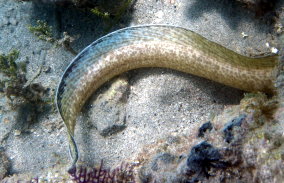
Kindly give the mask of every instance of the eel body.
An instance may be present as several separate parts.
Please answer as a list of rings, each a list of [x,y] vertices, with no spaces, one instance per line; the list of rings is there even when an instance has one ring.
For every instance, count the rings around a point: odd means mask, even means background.
[[[58,87],[56,99],[58,110],[67,128],[70,142],[70,152],[73,159],[73,168],[78,158],[78,153],[74,137],[74,132],[77,116],[86,101],[94,91],[107,81],[115,76],[132,69],[148,67],[155,67],[168,68],[203,77],[232,87],[251,92],[260,91],[268,93],[272,93],[274,90],[273,78],[274,80],[274,70],[277,63],[277,56],[270,56],[254,58],[244,56],[234,52],[220,45],[206,39],[198,34],[184,28],[166,25],[145,25],[121,29],[102,37],[94,42],[77,55],[65,71]]]

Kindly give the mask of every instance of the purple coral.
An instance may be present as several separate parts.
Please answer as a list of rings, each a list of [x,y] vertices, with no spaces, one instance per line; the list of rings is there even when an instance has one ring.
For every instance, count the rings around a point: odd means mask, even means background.
[[[130,163],[123,163],[118,167],[117,168],[112,170],[103,168],[103,159],[100,164],[99,168],[96,167],[90,170],[86,170],[88,169],[84,167],[75,168],[70,172],[68,173],[71,175],[72,179],[78,183],[135,183],[133,170],[134,166],[129,164]]]

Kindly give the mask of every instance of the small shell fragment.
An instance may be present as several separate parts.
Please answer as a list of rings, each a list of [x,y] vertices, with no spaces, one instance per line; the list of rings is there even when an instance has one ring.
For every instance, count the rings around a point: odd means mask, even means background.
[[[243,38],[249,37],[248,36],[246,33],[242,32],[241,34]]]
[[[278,52],[278,49],[274,47],[271,47],[271,52],[275,54],[279,53]]]
[[[14,133],[15,136],[20,136],[21,135],[21,131],[19,130],[15,130]]]

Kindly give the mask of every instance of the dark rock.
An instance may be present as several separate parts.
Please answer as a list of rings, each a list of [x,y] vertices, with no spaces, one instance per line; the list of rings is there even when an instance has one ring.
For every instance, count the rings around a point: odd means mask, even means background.
[[[197,182],[209,177],[210,176],[209,171],[213,168],[225,168],[226,164],[222,161],[221,162],[222,157],[218,149],[217,149],[207,142],[205,141],[204,141],[192,147],[192,148],[187,160],[187,176],[189,176],[192,178],[187,182]]]
[[[141,167],[143,168],[140,168],[139,173],[138,172],[139,179],[141,182],[142,183],[147,183],[152,181],[153,179],[152,175],[149,170],[145,167]]]
[[[223,130],[222,130],[224,134],[224,138],[227,143],[231,143],[234,139],[234,135],[233,131],[234,127],[240,127],[242,123],[246,120],[246,115],[242,115],[240,116],[235,118],[229,122],[224,126]]]
[[[68,3],[72,4],[70,3],[75,3],[74,0],[23,0],[26,1],[30,1],[44,3],[51,3],[64,4]]]
[[[145,162],[138,172],[139,178],[139,182],[145,183],[156,182],[179,182],[181,181],[176,181],[180,179],[180,178],[176,176],[176,167],[179,162],[180,162],[180,158],[176,155],[168,152],[157,152],[159,153],[153,155],[147,162]]]
[[[171,136],[168,136],[166,140],[167,144],[175,144],[180,143],[180,137],[176,136],[169,135]]]
[[[278,0],[236,0],[242,3],[249,9],[255,12],[257,16],[262,16],[269,12],[275,11],[275,8],[276,10]]]
[[[154,171],[158,171],[159,169],[159,165],[161,165],[162,163],[163,166],[167,164],[173,163],[176,158],[174,155],[167,153],[161,153],[157,155],[153,160],[151,164],[151,169]]]
[[[8,159],[4,152],[4,150],[1,146],[0,148],[0,181],[4,178],[7,173],[8,173],[9,163]]]
[[[125,111],[120,107],[114,106],[111,104],[105,104],[107,105],[98,109],[96,109],[101,111],[98,114],[97,112],[98,117],[101,117],[100,120],[96,120],[96,125],[99,132],[102,136],[109,136],[119,132],[126,128],[125,113]]]
[[[96,123],[96,127],[102,136],[109,136],[119,132],[125,129],[127,125],[126,124],[126,119],[125,104],[128,98],[128,94],[129,86],[127,79],[123,77],[119,77],[111,85],[109,90],[105,91],[96,98],[96,95],[94,101],[91,100],[90,105],[93,108],[89,112],[90,117],[91,121]]]
[[[198,133],[198,137],[204,137],[204,135],[206,132],[207,131],[211,131],[213,128],[212,123],[209,121],[205,123],[199,128]]]

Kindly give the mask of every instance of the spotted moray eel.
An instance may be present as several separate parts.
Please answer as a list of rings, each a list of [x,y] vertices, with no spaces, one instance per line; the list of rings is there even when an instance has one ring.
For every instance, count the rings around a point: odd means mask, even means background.
[[[136,68],[153,67],[168,68],[191,74],[212,80],[232,87],[251,92],[258,91],[269,93],[273,93],[275,90],[273,82],[274,78],[275,68],[278,58],[277,56],[268,56],[255,58],[243,56],[228,49],[220,45],[210,41],[196,33],[180,27],[165,25],[145,25],[130,27],[118,30],[104,36],[94,42],[77,55],[66,69],[59,84],[56,97],[57,107],[60,114],[67,128],[70,145],[70,153],[73,160],[71,168],[74,168],[78,159],[78,150],[74,138],[74,134],[76,118],[82,107],[91,94],[107,81],[116,76],[122,73]]]

